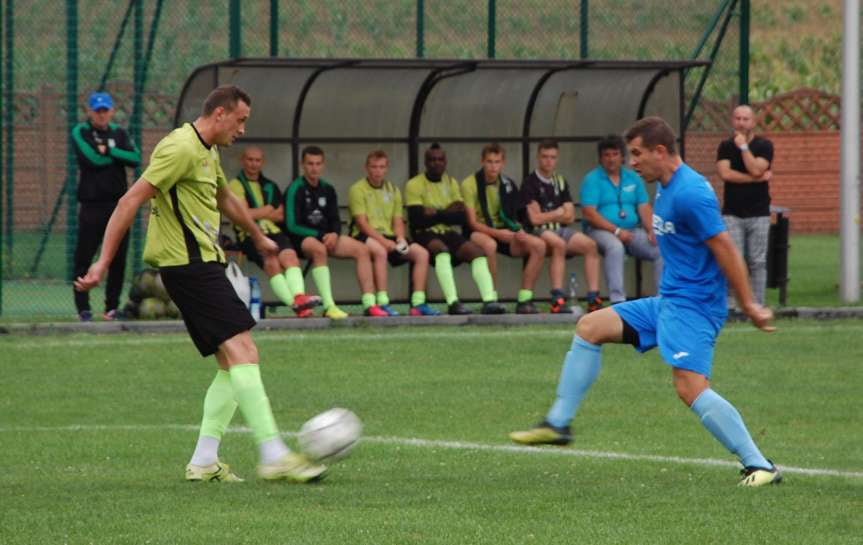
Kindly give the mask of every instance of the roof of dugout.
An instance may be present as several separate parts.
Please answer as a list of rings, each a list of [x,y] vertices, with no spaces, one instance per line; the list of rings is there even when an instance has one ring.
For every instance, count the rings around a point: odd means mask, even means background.
[[[422,169],[422,153],[431,142],[440,142],[448,156],[448,172],[459,180],[479,169],[481,146],[498,141],[506,150],[506,173],[520,181],[531,171],[537,141],[549,138],[557,140],[561,151],[558,170],[574,183],[596,164],[596,141],[608,133],[620,133],[638,119],[647,115],[660,115],[676,128],[682,144],[685,70],[708,64],[702,61],[529,61],[286,59],[268,58],[232,60],[200,67],[187,78],[175,114],[176,125],[195,119],[208,92],[220,84],[237,84],[252,96],[252,113],[244,136],[235,147],[223,151],[223,162],[229,178],[238,168],[242,147],[253,144],[265,150],[267,175],[283,186],[299,174],[299,154],[303,146],[315,144],[325,149],[327,170],[323,176],[336,186],[342,204],[346,204],[347,188],[364,175],[365,156],[372,149],[384,149],[390,158],[389,179],[399,185]]]

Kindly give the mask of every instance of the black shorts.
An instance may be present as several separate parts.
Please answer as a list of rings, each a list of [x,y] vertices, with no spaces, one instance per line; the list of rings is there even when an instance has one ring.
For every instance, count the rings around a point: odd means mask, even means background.
[[[497,242],[497,252],[507,256],[512,257],[512,250],[510,244],[498,241]]]
[[[388,262],[391,266],[396,267],[410,262],[407,254],[402,254],[395,250],[389,252],[387,258],[388,258]],[[364,234],[360,233],[353,237],[361,242],[365,243],[369,237]],[[395,242],[397,238],[384,235],[384,238]]]
[[[427,249],[432,241],[436,239],[442,241],[452,256],[453,264],[456,262],[456,254],[459,248],[468,241],[461,233],[450,231],[442,234],[429,231],[419,231],[414,237],[414,241]]]
[[[257,250],[251,237],[247,236],[238,245],[243,254],[251,261],[263,269],[263,259]],[[290,238],[282,232],[278,233],[270,234],[265,235],[277,244],[279,253],[284,250],[293,250],[294,246]]]
[[[214,354],[222,343],[238,334],[251,329],[256,324],[245,304],[241,301],[226,275],[225,265],[215,262],[208,262],[160,268],[161,277],[167,292],[180,311],[190,336],[203,357]]]

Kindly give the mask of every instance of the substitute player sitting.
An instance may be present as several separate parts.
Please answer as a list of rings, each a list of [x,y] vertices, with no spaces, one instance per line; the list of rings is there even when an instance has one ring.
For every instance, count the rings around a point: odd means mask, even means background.
[[[566,307],[566,296],[562,289],[564,278],[566,257],[573,255],[583,255],[585,275],[588,285],[587,300],[589,313],[602,307],[602,301],[599,295],[599,273],[600,259],[596,243],[586,235],[576,230],[573,225],[576,220],[575,206],[570,194],[567,181],[555,171],[560,150],[556,141],[544,140],[538,146],[538,168],[526,178],[522,185],[522,190],[527,207],[528,222],[533,234],[540,237],[546,242],[550,259],[551,295],[551,313],[564,312]]]
[[[462,182],[462,192],[466,208],[468,227],[471,231],[470,239],[482,247],[487,257],[490,270],[496,285],[497,281],[497,266],[496,253],[517,257],[527,257],[522,273],[522,284],[517,297],[516,314],[537,314],[538,310],[532,301],[534,284],[541,270],[546,252],[546,245],[543,240],[526,232],[517,218],[523,211],[521,195],[516,182],[502,174],[505,163],[505,152],[499,144],[489,144],[482,149],[481,158],[482,168]]]
[[[568,444],[571,440],[570,425],[580,404],[600,372],[602,344],[611,343],[630,343],[641,353],[658,346],[662,359],[671,367],[673,383],[678,396],[696,415],[702,424],[725,448],[738,457],[744,468],[740,486],[758,486],[780,482],[782,477],[778,469],[760,452],[736,408],[712,389],[710,383],[716,339],[727,317],[726,296],[728,282],[733,287],[741,307],[756,327],[769,332],[772,312],[755,302],[748,280],[745,264],[727,231],[721,216],[717,198],[708,180],[684,163],[676,151],[676,137],[670,126],[659,117],[647,117],[636,122],[625,135],[633,167],[647,183],[658,182],[652,221],[665,267],[658,296],[624,302],[584,316],[576,325],[576,332],[563,364],[555,401],[542,423],[532,429],[510,433],[511,440],[523,444]]]
[[[472,276],[479,289],[483,303],[482,314],[504,314],[507,310],[498,302],[487,260],[481,247],[462,236],[461,232],[467,218],[458,182],[446,173],[446,155],[440,144],[434,143],[425,153],[425,172],[409,180],[406,185],[405,196],[414,241],[425,247],[434,258],[435,271],[451,315],[472,314],[458,299],[453,273],[453,256],[456,260],[470,263]]]
[[[261,256],[248,233],[235,224],[235,231],[239,247],[246,257],[263,269],[268,278],[272,290],[283,303],[292,307],[297,316],[303,318],[313,316],[313,307],[319,305],[321,301],[319,297],[306,295],[303,276],[297,255],[288,236],[283,233],[276,223],[282,221],[284,208],[281,202],[281,193],[276,184],[263,175],[264,151],[257,147],[248,147],[243,152],[241,159],[242,170],[229,184],[230,189],[248,205],[250,215],[265,235],[276,243],[279,249],[276,255]]]
[[[386,178],[388,167],[388,157],[383,150],[375,150],[368,154],[365,166],[367,175],[353,184],[349,191],[349,208],[352,219],[350,235],[369,246],[372,256],[377,305],[391,316],[399,315],[390,307],[387,289],[388,263],[395,267],[409,262],[413,264],[412,273],[412,288],[410,312],[411,316],[436,315],[441,314],[426,303],[426,288],[429,266],[429,255],[427,250],[418,244],[406,242],[401,191]]]
[[[308,146],[302,150],[301,157],[303,174],[290,184],[285,193],[285,224],[292,240],[293,245],[312,260],[312,276],[323,302],[324,316],[333,319],[344,319],[349,315],[336,306],[332,294],[330,272],[327,263],[328,256],[354,259],[356,263],[356,274],[361,289],[364,311],[367,316],[386,317],[388,313],[375,304],[375,300],[370,251],[367,246],[352,238],[341,234],[341,223],[336,192],[333,186],[321,178],[324,168],[324,151],[316,146]]]

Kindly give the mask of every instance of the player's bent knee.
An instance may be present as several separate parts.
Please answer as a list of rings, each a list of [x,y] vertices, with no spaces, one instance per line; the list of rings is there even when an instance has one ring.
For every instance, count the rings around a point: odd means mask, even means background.
[[[610,308],[605,308],[582,316],[578,321],[576,327],[576,334],[586,341],[596,345],[612,342],[620,342],[623,338],[623,322],[618,314]]]

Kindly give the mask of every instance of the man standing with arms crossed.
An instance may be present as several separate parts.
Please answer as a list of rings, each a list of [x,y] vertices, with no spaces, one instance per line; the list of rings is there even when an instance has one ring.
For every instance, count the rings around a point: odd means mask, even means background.
[[[84,276],[76,279],[75,288],[84,292],[97,285],[108,268],[138,209],[145,203],[152,201],[144,255],[145,261],[159,268],[166,289],[181,313],[189,334],[202,356],[215,355],[219,369],[204,399],[204,411],[198,443],[185,473],[188,481],[241,481],[218,457],[219,442],[238,405],[252,431],[261,452],[257,473],[262,479],[307,482],[322,478],[327,468],[311,463],[304,455],[291,452],[281,438],[261,379],[257,348],[249,332],[256,323],[226,277],[224,253],[217,243],[220,211],[249,234],[262,256],[277,252],[277,245],[262,233],[243,204],[230,190],[220,164],[218,146],[228,146],[243,133],[250,113],[251,98],[237,86],[225,85],[214,89],[204,102],[201,116],[177,129],[161,140],[154,150],[148,168],[118,204],[107,225],[101,255]]]
[[[126,168],[139,166],[141,159],[140,151],[131,141],[125,130],[111,122],[114,114],[113,101],[110,95],[104,92],[95,92],[88,98],[88,120],[73,127],[72,136],[80,174],[77,197],[80,204],[78,222],[77,243],[74,256],[74,277],[83,276],[89,267],[100,243],[108,221],[119,200],[127,190],[127,179]],[[128,235],[122,239],[117,251],[117,257],[109,268],[103,318],[110,321],[117,318],[117,310],[124,280],[128,239]],[[92,319],[88,292],[74,291],[74,299],[79,319],[86,322]]]
[[[770,221],[770,199],[768,182],[772,176],[771,164],[773,157],[773,146],[770,140],[755,135],[755,114],[749,105],[740,105],[733,110],[732,119],[734,136],[720,143],[717,153],[717,169],[720,177],[724,182],[724,193],[722,214],[730,235],[748,266],[749,278],[756,301],[763,306],[766,288],[767,254]],[[733,306],[733,299],[729,296],[729,307]]]
[[[653,221],[665,267],[659,296],[624,302],[587,315],[579,320],[571,347],[565,358],[555,401],[543,422],[530,430],[511,432],[510,439],[519,444],[568,444],[571,440],[570,425],[581,402],[600,372],[602,344],[626,342],[642,353],[658,346],[663,360],[671,367],[673,383],[679,397],[699,418],[704,427],[725,447],[738,458],[744,467],[740,486],[759,486],[778,483],[783,479],[780,472],[757,448],[736,408],[709,387],[715,341],[727,316],[726,294],[729,281],[743,310],[758,329],[771,332],[772,312],[754,301],[746,276],[745,266],[722,221],[715,193],[707,180],[684,163],[676,151],[676,136],[668,124],[659,117],[648,117],[637,122],[625,133],[633,168],[648,182],[658,182]]]

